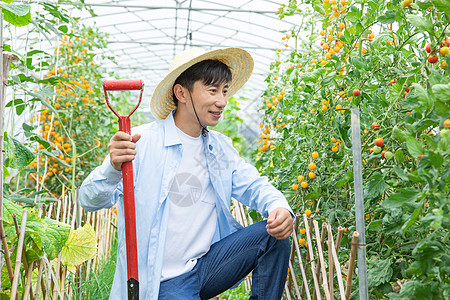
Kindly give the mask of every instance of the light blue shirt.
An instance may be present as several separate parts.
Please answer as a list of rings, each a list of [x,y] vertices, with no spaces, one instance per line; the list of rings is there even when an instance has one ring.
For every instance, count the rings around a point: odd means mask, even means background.
[[[141,138],[136,145],[137,154],[133,163],[135,191],[136,225],[139,277],[139,299],[157,300],[161,274],[169,212],[167,198],[174,177],[182,157],[182,145],[177,131],[172,112],[165,120],[159,120],[132,129],[132,134],[141,133]],[[210,131],[203,139],[207,166],[216,197],[217,223],[213,243],[242,228],[230,213],[231,197],[258,211],[265,217],[275,208],[286,208],[293,214],[283,194],[271,185],[266,177],[262,177],[254,166],[246,162],[233,147],[231,139],[216,131]],[[112,167],[108,155],[101,166],[97,167],[85,180],[80,188],[79,199],[81,206],[88,211],[94,211],[104,208],[110,208],[117,203],[118,248],[116,269],[110,299],[127,299],[127,274],[126,247],[123,200],[122,173]]]

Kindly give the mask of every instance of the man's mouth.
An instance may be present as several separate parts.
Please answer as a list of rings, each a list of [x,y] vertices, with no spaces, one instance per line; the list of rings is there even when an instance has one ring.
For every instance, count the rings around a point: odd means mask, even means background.
[[[217,112],[210,111],[211,114],[216,118],[220,118],[220,117],[222,113],[222,111],[215,111]]]

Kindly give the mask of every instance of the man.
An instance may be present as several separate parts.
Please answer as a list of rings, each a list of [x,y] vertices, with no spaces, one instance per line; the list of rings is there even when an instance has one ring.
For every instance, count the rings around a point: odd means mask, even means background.
[[[169,73],[157,86],[151,100],[151,112],[159,120],[133,129],[131,136],[119,131],[112,137],[108,148],[109,154],[103,163],[88,176],[81,186],[79,201],[88,212],[111,207],[117,203],[119,240],[116,271],[110,299],[126,299],[127,291],[126,255],[121,167],[124,162],[133,160],[135,192],[140,299],[209,299],[234,286],[252,271],[252,299],[281,299],[287,273],[290,246],[288,238],[293,229],[293,214],[284,196],[269,183],[266,177],[261,177],[255,167],[245,162],[233,147],[230,139],[215,131],[209,131],[207,127],[217,125],[229,98],[247,81],[253,69],[253,61],[249,53],[239,48],[228,48],[206,52],[196,49],[187,50],[176,56],[171,65]],[[267,220],[243,228],[232,216],[229,210],[231,197],[260,212]]]

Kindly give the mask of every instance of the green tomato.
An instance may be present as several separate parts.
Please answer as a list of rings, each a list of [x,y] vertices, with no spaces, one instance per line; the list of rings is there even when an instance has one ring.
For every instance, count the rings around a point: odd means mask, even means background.
[[[385,159],[387,160],[391,159],[394,155],[391,151],[386,151],[384,155]]]
[[[441,137],[443,138],[447,136],[450,136],[450,130],[446,129],[443,129],[440,133]]]
[[[377,154],[381,152],[382,148],[377,146],[375,146],[373,147],[374,153],[376,153]]]

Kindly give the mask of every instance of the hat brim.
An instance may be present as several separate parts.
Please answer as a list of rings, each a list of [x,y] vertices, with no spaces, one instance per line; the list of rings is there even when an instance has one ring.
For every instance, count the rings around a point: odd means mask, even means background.
[[[240,48],[230,47],[231,48],[219,49],[210,51],[195,57],[187,62],[170,71],[162,81],[157,86],[151,98],[150,107],[153,116],[158,119],[165,119],[171,111],[173,111],[176,107],[173,100],[173,85],[178,76],[190,67],[203,60],[214,59],[218,60],[226,64],[230,69],[232,76],[232,80],[228,85],[227,99],[233,96],[248,80],[252,73],[254,64],[253,59],[248,52]]]

